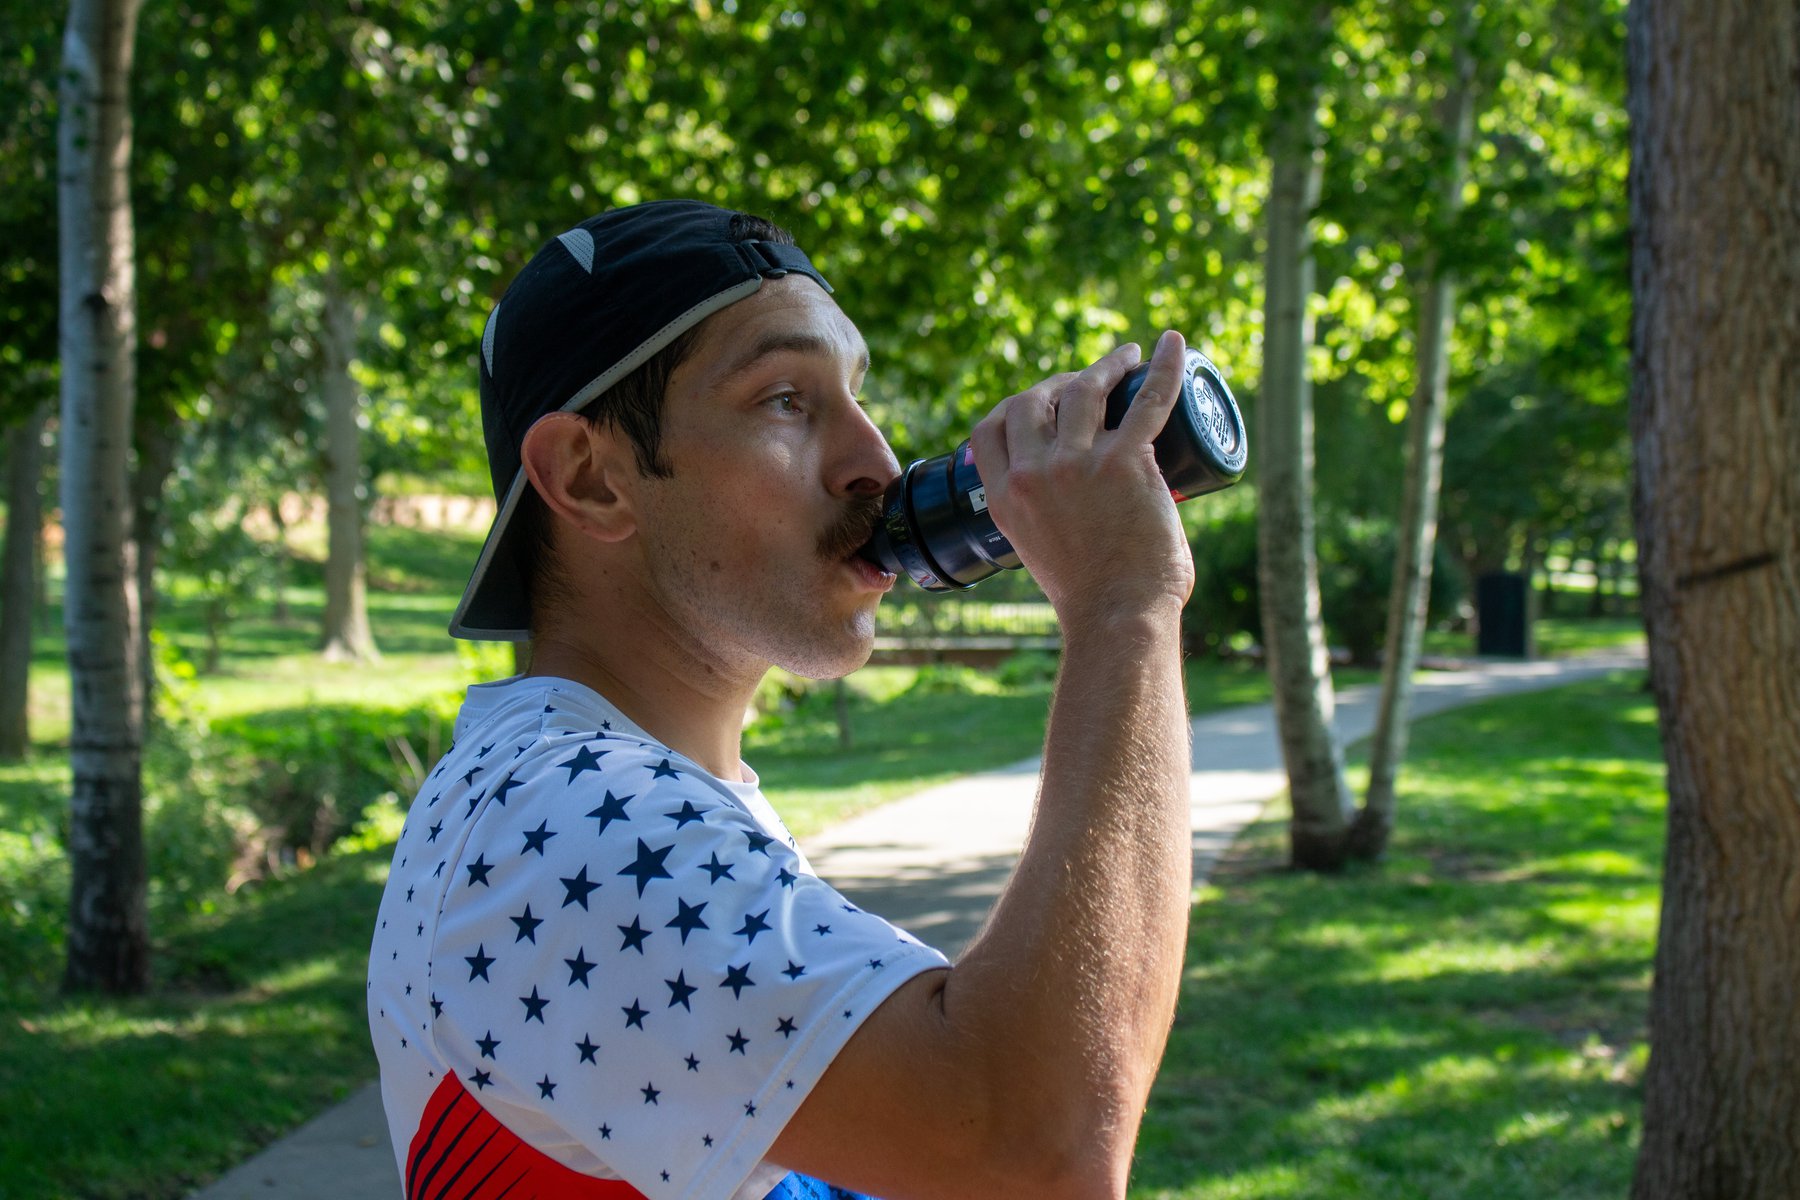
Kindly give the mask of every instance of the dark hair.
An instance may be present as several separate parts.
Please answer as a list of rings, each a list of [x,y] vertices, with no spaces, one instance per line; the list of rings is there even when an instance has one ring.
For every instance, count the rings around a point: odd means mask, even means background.
[[[705,320],[680,334],[617,384],[576,412],[587,421],[622,431],[631,441],[640,475],[668,479],[674,468],[660,453],[661,424],[668,380],[692,353]],[[553,522],[548,506],[528,479],[511,519],[513,549],[535,632],[540,625],[539,600],[566,599],[552,541]],[[788,246],[796,245],[791,234],[768,220],[745,213],[733,213],[728,234],[735,241],[758,240]]]

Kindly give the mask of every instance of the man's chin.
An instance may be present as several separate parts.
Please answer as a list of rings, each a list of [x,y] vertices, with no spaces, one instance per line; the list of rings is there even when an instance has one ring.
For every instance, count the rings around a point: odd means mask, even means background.
[[[829,641],[824,640],[784,656],[787,661],[777,660],[774,664],[794,675],[813,680],[826,680],[842,678],[865,666],[872,654],[875,637],[873,607],[867,611],[858,613],[847,626],[841,629],[840,636]]]

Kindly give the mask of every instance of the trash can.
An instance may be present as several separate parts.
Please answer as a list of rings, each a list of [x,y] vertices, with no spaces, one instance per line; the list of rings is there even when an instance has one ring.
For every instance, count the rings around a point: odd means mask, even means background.
[[[1484,656],[1526,658],[1529,654],[1528,580],[1524,574],[1515,572],[1493,572],[1478,577],[1476,591],[1477,631],[1477,653]]]

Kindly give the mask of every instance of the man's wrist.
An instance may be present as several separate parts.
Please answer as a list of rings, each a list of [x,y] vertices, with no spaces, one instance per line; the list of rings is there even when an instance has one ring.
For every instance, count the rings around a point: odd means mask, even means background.
[[[1173,597],[1161,597],[1149,602],[1125,603],[1102,603],[1066,606],[1058,615],[1065,650],[1095,645],[1117,647],[1124,644],[1151,645],[1164,640],[1179,642],[1181,603]]]

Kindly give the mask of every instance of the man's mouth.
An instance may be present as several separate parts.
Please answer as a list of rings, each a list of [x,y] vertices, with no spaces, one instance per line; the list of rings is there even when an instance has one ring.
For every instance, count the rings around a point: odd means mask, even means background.
[[[870,539],[881,518],[883,507],[882,496],[859,497],[849,503],[837,522],[820,537],[819,548],[821,555],[830,560],[844,560],[858,557],[857,553]]]

